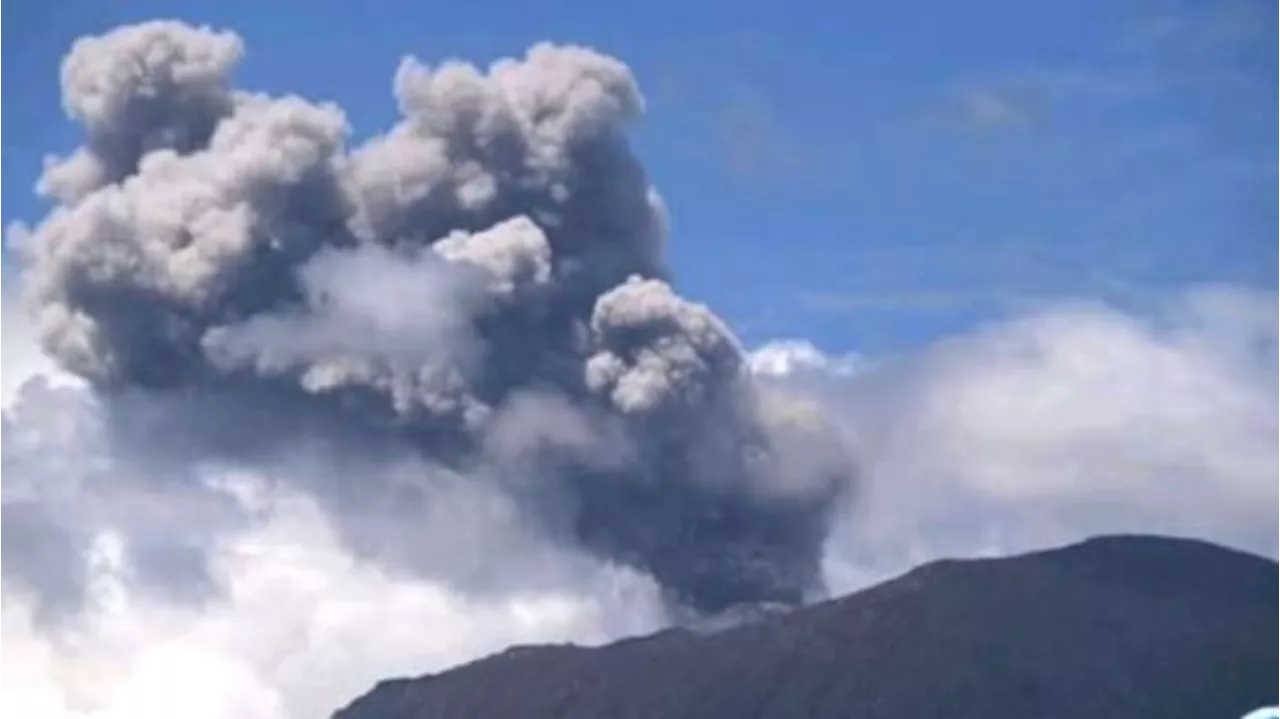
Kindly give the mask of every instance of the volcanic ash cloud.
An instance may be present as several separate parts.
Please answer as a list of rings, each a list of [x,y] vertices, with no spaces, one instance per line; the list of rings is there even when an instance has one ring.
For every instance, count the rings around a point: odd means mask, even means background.
[[[293,471],[289,481],[320,499],[349,540],[385,561],[422,570],[412,547],[369,541],[353,508],[394,494],[402,510],[426,502],[437,476],[496,486],[540,534],[651,574],[674,606],[709,613],[740,603],[796,602],[822,589],[818,563],[831,509],[853,479],[853,465],[823,417],[753,383],[738,342],[719,316],[676,293],[664,262],[665,212],[625,136],[643,112],[643,99],[626,64],[586,48],[541,44],[483,70],[454,60],[432,67],[407,57],[394,74],[393,92],[402,116],[396,126],[351,149],[342,109],[294,96],[274,97],[233,88],[233,74],[245,51],[236,34],[156,21],[77,41],[62,65],[62,100],[68,116],[83,127],[83,145],[49,164],[37,187],[56,207],[20,238],[24,294],[43,347],[62,367],[87,381],[113,422],[112,443],[168,444],[188,460],[260,458],[291,444],[321,437],[349,457],[408,451],[425,467],[410,483],[356,470],[334,478]],[[432,514],[406,510],[385,518],[408,526]],[[197,569],[202,537],[186,537]],[[167,573],[194,582],[195,570]],[[40,589],[39,575],[17,577]]]

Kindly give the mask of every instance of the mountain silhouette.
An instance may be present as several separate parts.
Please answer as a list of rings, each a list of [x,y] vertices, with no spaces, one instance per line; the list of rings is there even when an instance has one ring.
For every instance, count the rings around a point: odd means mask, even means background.
[[[1141,536],[1112,536],[1063,548],[1004,558],[938,561],[852,595],[710,633],[677,628],[592,649],[570,645],[520,647],[434,675],[385,681],[334,715],[334,719],[833,719],[839,717],[914,719],[1084,718],[1235,719],[1256,708],[1276,704],[1280,664],[1277,647],[1280,574],[1276,562],[1198,541]]]

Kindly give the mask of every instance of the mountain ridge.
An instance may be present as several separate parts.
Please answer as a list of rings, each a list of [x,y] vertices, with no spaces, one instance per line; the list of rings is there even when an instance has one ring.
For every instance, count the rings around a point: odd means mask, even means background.
[[[1278,572],[1274,561],[1198,540],[1111,534],[1064,547],[994,558],[935,561],[853,594],[710,633],[674,628],[597,647],[571,645],[524,645],[425,677],[385,680],[332,716],[336,719],[611,717],[809,717],[1188,716],[1235,716],[1276,701]]]

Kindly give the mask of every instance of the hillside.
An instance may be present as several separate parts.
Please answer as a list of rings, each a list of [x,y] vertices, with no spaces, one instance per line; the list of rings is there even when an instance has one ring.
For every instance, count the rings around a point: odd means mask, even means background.
[[[675,629],[594,649],[571,646],[521,647],[432,676],[385,681],[335,715],[335,719],[627,719],[808,718],[863,717],[981,719],[1027,716],[1100,719],[1237,717],[1258,706],[1275,703],[1280,663],[1277,654],[1278,570],[1273,561],[1190,540],[1129,536],[1099,538],[1069,547],[1006,558],[935,562],[856,594],[710,635]]]

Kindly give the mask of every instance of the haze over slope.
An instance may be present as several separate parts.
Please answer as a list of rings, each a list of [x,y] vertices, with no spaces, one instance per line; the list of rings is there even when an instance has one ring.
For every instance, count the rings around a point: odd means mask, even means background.
[[[667,217],[626,137],[644,108],[637,82],[623,62],[588,48],[543,44],[487,68],[405,59],[390,84],[402,118],[387,131],[353,142],[340,107],[236,88],[234,74],[246,51],[235,33],[158,21],[79,40],[62,64],[62,100],[83,141],[50,162],[37,187],[53,207],[40,221],[9,231],[24,310],[5,294],[3,557],[6,647],[1,712],[27,716],[171,716],[196,706],[212,717],[316,717],[378,677],[441,668],[520,640],[604,640],[744,603],[793,603],[862,585],[940,554],[987,555],[1125,529],[1194,534],[1274,555],[1276,483],[1275,298],[1231,286],[1195,289],[1139,316],[1087,301],[1042,308],[903,358],[829,357],[801,340],[746,351],[711,309],[680,297],[666,261]],[[430,627],[429,644],[404,626]]]

